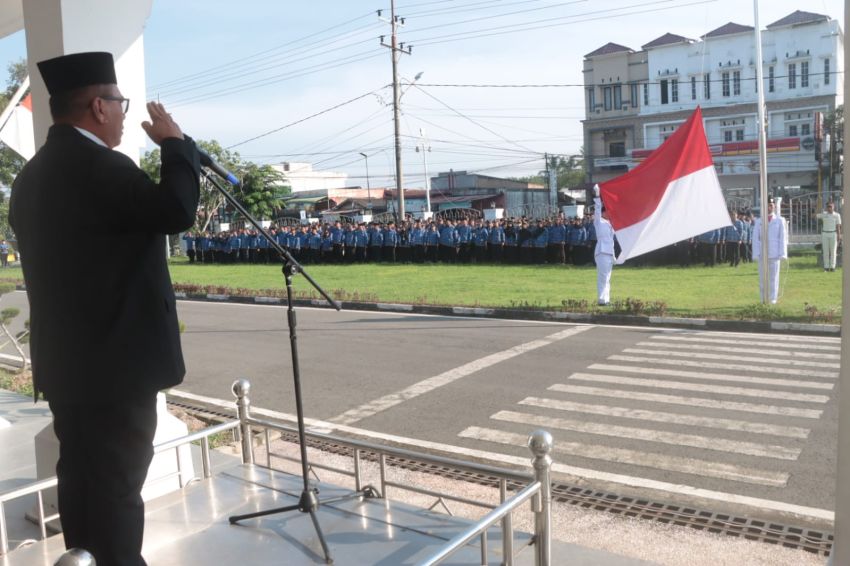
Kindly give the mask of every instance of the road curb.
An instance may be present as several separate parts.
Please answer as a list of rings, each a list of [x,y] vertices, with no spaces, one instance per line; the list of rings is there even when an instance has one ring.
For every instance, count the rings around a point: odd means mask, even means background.
[[[343,309],[379,312],[402,312],[420,314],[477,318],[490,318],[570,323],[583,323],[643,327],[696,329],[729,332],[758,333],[789,333],[814,336],[841,337],[841,325],[834,325],[788,322],[707,319],[701,318],[681,318],[665,316],[649,316],[597,313],[580,313],[557,311],[428,305],[418,305],[399,303],[375,303],[351,301],[340,302]],[[286,306],[285,300],[276,297],[246,296],[176,292],[175,296],[181,300]],[[333,308],[323,299],[296,299],[293,305],[323,308]]]

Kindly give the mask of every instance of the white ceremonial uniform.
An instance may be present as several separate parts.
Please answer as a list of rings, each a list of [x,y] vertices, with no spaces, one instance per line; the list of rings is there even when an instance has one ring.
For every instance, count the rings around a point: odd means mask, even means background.
[[[599,304],[608,304],[610,300],[610,282],[614,261],[614,231],[609,221],[601,217],[602,204],[601,200],[598,196],[594,198],[595,209],[594,218],[594,225],[597,241],[595,248],[594,255],[597,271],[597,280],[598,300]]]
[[[768,270],[769,300],[771,304],[776,304],[778,299],[780,261],[787,258],[787,229],[785,220],[780,216],[774,213],[769,217],[768,228],[768,255],[767,260]],[[754,224],[752,240],[752,247],[753,259],[758,262],[759,274],[759,285],[760,295],[763,299],[765,295],[763,287],[763,267],[764,263],[761,259],[762,246],[761,241],[761,218],[757,218]]]
[[[835,212],[824,212],[817,215],[816,217],[822,221],[822,228],[821,233],[822,239],[823,265],[824,269],[829,269],[834,270],[836,266],[836,259],[838,238],[841,224],[841,217],[839,213]]]

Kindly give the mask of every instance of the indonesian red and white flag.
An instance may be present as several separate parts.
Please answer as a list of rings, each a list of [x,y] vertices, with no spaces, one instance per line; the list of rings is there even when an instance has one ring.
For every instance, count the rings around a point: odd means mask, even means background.
[[[31,159],[35,153],[34,133],[31,95],[27,94],[15,108],[10,112],[6,121],[0,128],[0,139],[11,149],[27,160]]]
[[[730,224],[730,219],[708,145],[703,126],[701,109],[697,107],[693,114],[669,138],[634,169],[612,180],[599,184],[600,195],[622,251],[615,261],[619,264],[642,254]]]

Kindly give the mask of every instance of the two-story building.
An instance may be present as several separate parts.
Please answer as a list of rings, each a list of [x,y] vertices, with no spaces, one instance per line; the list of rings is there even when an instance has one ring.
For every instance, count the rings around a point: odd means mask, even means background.
[[[689,116],[698,105],[702,107],[706,132],[722,186],[728,192],[754,201],[758,182],[757,92],[754,28],[730,22],[694,40],[670,32],[643,45],[639,51],[611,42],[584,56],[586,118],[583,123],[588,172],[593,182],[608,180],[636,166]],[[761,33],[765,98],[768,124],[768,184],[772,191],[781,194],[816,190],[819,169],[815,148],[821,133],[817,120],[843,103],[839,74],[843,68],[843,39],[839,23],[825,15],[797,11],[767,26]],[[820,167],[825,187],[829,182],[829,172]],[[821,163],[829,164],[828,154]]]

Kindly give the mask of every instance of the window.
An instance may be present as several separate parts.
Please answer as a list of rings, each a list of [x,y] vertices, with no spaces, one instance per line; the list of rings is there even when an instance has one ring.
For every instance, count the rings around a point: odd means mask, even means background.
[[[793,63],[788,65],[788,89],[796,89],[796,64]]]
[[[649,102],[648,83],[644,83],[643,86],[643,98],[644,106],[649,106]]]
[[[733,71],[733,95],[741,95],[741,78],[740,71]]]
[[[603,87],[604,109],[606,111],[610,111],[612,108],[612,89],[609,85],[609,87]]]
[[[691,77],[691,98],[692,100],[696,100],[697,96],[696,79],[696,77]]]
[[[768,92],[775,92],[775,74],[774,67],[770,66],[768,70],[769,71],[768,75]]]
[[[732,131],[730,130],[725,130],[724,133],[724,142],[731,142],[732,140]]]
[[[660,80],[660,90],[661,104],[668,104],[668,80]]]
[[[620,110],[622,109],[622,89],[621,85],[616,85],[613,87],[614,107],[615,109]]]
[[[591,87],[592,88],[587,88],[588,112],[592,114],[595,110],[595,88]]]
[[[789,128],[789,136],[792,137],[797,137],[798,135],[798,129],[796,125],[790,125]]]
[[[722,81],[722,97],[726,97],[730,96],[730,88],[729,73],[724,71],[721,75]]]
[[[609,157],[625,157],[626,153],[625,146],[625,142],[613,142],[609,144]]]
[[[802,136],[806,136],[810,135],[810,124],[802,124],[800,127],[800,135]]]
[[[809,86],[809,63],[804,61],[800,63],[800,84],[801,88],[805,88]]]
[[[824,85],[829,85],[830,83],[830,59],[825,57],[824,62]]]
[[[744,141],[744,131],[743,129],[739,129],[735,131],[735,140],[738,141]]]
[[[704,76],[704,97],[706,100],[710,99],[711,91],[710,73],[706,73]]]
[[[676,79],[672,79],[671,82],[671,98],[672,102],[678,102],[678,80]]]
[[[639,96],[638,91],[638,86],[635,82],[630,85],[630,103],[633,108],[638,106],[638,100]]]

